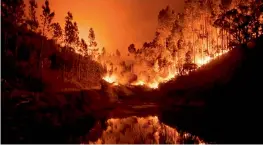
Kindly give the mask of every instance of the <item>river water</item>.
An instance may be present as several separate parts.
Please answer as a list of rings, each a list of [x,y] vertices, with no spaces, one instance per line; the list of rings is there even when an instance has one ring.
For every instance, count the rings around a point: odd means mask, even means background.
[[[106,123],[107,125],[106,129],[105,129],[100,137],[95,141],[87,141],[82,144],[88,144],[86,143],[93,144],[206,144],[203,140],[196,136],[186,132],[179,131],[175,128],[170,127],[167,125],[159,121],[158,117],[156,116],[141,117],[131,116],[132,117],[120,118],[116,118],[108,119]]]

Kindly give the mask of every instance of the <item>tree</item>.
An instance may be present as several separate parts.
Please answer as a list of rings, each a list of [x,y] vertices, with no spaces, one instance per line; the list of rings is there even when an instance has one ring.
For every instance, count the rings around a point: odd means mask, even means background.
[[[52,21],[55,15],[55,12],[51,12],[49,4],[49,0],[45,0],[44,6],[43,4],[42,7],[42,15],[40,16],[42,21],[42,35],[45,36],[46,32],[45,34],[46,30],[48,32],[50,31],[50,27],[52,23]]]
[[[96,41],[95,40],[95,33],[92,27],[91,29],[90,27],[89,32],[89,37],[88,35],[89,41],[89,46],[92,47],[96,47],[97,45]]]
[[[148,42],[144,42],[143,45],[143,49],[145,49],[151,46],[150,45]]]
[[[130,44],[128,48],[129,53],[133,54],[134,53],[136,52],[136,49],[134,44]]]
[[[101,55],[104,57],[106,53],[106,50],[104,46],[102,49]]]
[[[259,38],[259,35],[260,31],[262,35],[262,33],[263,23],[261,22],[260,21],[260,16],[262,15],[263,11],[263,2],[258,0],[251,0],[250,5],[251,15],[251,19],[250,26],[253,34],[252,35],[253,38],[255,34],[256,39],[258,36]]]
[[[64,27],[65,34],[64,32],[65,36],[65,39],[64,39],[66,46],[73,46],[71,45],[76,44],[77,40],[79,40],[78,34],[78,30],[77,23],[75,22],[73,22],[73,16],[71,12],[68,12],[66,17],[65,18],[65,29]]]
[[[116,54],[119,58],[121,55],[121,54],[119,50],[117,48],[116,53]]]
[[[24,11],[25,5],[23,0],[2,0],[1,3],[1,15],[3,19],[4,17],[5,21],[7,21],[14,25],[21,25],[24,21]]]
[[[76,22],[73,22],[73,16],[71,12],[68,12],[66,17],[65,18],[65,26],[64,31],[65,37],[64,41],[65,41],[66,48],[70,48],[72,50],[76,52],[82,53],[83,51],[81,47],[81,40],[79,39],[79,35],[78,26]],[[80,78],[80,69],[81,71],[80,60],[81,58],[80,53],[78,59],[76,66],[79,78],[78,76],[79,80]]]
[[[260,24],[259,20],[260,14],[260,6],[262,2],[255,0],[253,0],[249,3],[242,3],[242,1],[236,4],[237,6],[234,8],[230,10],[226,10],[224,7],[224,11],[218,18],[215,22],[215,26],[219,27],[223,30],[221,31],[226,31],[231,34],[232,34],[235,39],[234,41],[238,41],[240,43],[246,42],[250,39],[255,35],[255,37],[258,37],[258,33],[260,30]],[[232,41],[229,43],[233,43],[233,39]],[[222,36],[223,38],[223,33]]]
[[[80,44],[80,48],[81,48],[84,55],[87,56],[88,54],[88,46],[84,39],[81,39]]]
[[[51,32],[53,32],[52,35],[52,36],[54,40],[59,41],[61,38],[63,34],[62,29],[59,23],[53,23],[51,26],[53,31]]]
[[[164,37],[167,37],[169,35],[170,35],[172,27],[176,17],[175,13],[168,5],[166,8],[161,10],[158,15],[158,32],[162,32],[162,35],[163,33]]]
[[[188,63],[192,63],[192,53],[193,52],[189,51],[185,54],[185,63],[190,64]]]
[[[27,22],[29,26],[32,31],[36,31],[37,27],[38,29],[39,24],[36,14],[36,10],[38,7],[38,6],[35,0],[30,0],[29,3],[29,17],[27,21]]]
[[[79,47],[80,43],[79,34],[78,26],[76,22],[73,23],[73,29],[72,27],[73,31],[73,35],[72,33],[73,37],[74,35],[75,41],[74,40],[75,47]]]

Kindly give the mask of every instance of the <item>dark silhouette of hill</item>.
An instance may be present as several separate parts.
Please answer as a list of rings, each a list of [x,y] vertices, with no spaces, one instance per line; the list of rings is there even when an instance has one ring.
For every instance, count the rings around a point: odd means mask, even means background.
[[[26,90],[42,92],[43,91],[61,91],[65,89],[74,89],[79,90],[85,88],[83,87],[89,88],[100,85],[99,84],[96,78],[100,78],[103,72],[103,67],[97,62],[91,59],[91,56],[82,56],[76,53],[72,47],[66,47],[62,46],[52,39],[48,39],[48,38],[36,32],[29,30],[26,25],[16,26],[13,25],[3,19],[1,35],[2,35],[1,51],[2,59],[2,78],[11,82],[15,80],[19,80],[24,82],[24,90],[26,86]],[[79,69],[81,65],[83,68]]]
[[[165,123],[183,130],[191,132],[209,142],[224,143],[262,143],[261,137],[262,123],[261,115],[262,113],[262,104],[261,97],[263,96],[262,92],[263,70],[262,60],[263,54],[263,37],[256,40],[256,48],[249,48],[245,45],[231,51],[224,56],[204,66],[204,67],[188,76],[180,77],[174,82],[172,82],[162,85],[160,89],[162,95],[161,116],[161,120]]]
[[[94,85],[94,80],[93,83],[83,79],[78,82],[77,71],[77,64],[84,64],[88,65],[82,75],[88,75],[88,80],[93,80],[89,78],[97,78],[95,83],[100,84],[98,80],[101,74],[102,66],[88,57],[82,57],[67,47],[63,47],[55,43],[54,41],[29,30],[23,25],[19,26],[15,26],[3,20],[2,22],[1,65],[2,72],[1,81],[2,127],[2,143],[80,143],[79,137],[88,133],[97,121],[104,118],[103,109],[111,108],[111,104],[105,94],[92,90],[84,92],[80,91],[81,87],[76,85],[87,81],[90,86]],[[64,74],[71,76],[70,80],[65,81]],[[40,68],[39,61],[43,61],[43,64]],[[100,103],[103,106],[95,106]],[[39,57],[41,48],[41,57]],[[71,90],[79,90],[74,92]],[[63,49],[66,51],[61,51]]]

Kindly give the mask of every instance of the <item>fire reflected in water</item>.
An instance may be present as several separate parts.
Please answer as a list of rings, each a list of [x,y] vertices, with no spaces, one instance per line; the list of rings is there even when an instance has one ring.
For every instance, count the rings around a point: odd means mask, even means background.
[[[142,117],[138,117],[132,116],[134,117],[130,117],[121,119],[108,119],[107,122],[107,129],[103,131],[102,135],[97,141],[93,142],[89,141],[89,144],[143,144],[183,144],[188,143],[201,144],[205,144],[199,137],[192,135],[188,133],[179,133],[177,129],[168,126],[160,122],[157,116]]]

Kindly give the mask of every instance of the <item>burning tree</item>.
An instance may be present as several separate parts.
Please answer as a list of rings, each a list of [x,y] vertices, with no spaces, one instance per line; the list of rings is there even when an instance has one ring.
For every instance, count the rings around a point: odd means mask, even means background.
[[[184,69],[191,71],[196,69],[202,65],[223,54],[230,50],[231,46],[246,42],[253,38],[255,38],[262,34],[262,19],[261,21],[263,7],[262,5],[262,1],[257,0],[241,1],[237,0],[229,1],[219,1],[207,0],[203,1],[197,0],[185,0],[184,13],[176,13],[168,6],[160,11],[158,15],[158,24],[154,38],[151,42],[145,42],[142,47],[136,49],[134,44],[132,44],[128,47],[128,51],[134,62],[134,67],[133,71],[138,77],[138,81],[132,84],[154,84],[168,80],[172,78]]]

